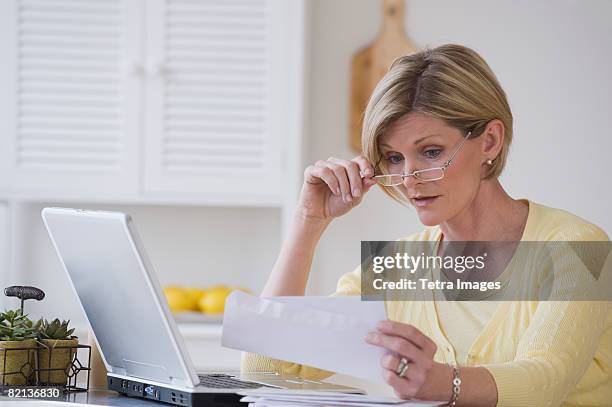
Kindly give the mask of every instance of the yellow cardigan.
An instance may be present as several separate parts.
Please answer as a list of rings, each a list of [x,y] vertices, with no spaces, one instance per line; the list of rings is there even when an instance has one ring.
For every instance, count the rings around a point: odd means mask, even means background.
[[[612,301],[501,301],[473,343],[465,366],[482,366],[488,369],[494,377],[498,392],[498,406],[571,406],[575,405],[612,406]],[[529,215],[521,241],[609,241],[608,236],[598,227],[566,211],[528,201]],[[389,319],[412,324],[434,340],[439,347],[433,360],[444,363],[457,363],[453,346],[441,330],[434,301],[388,301],[386,306]],[[241,372],[272,371],[314,379],[324,379],[334,373],[306,366],[243,352],[241,360]],[[361,268],[340,277],[335,295],[361,295]],[[440,228],[436,225],[406,239],[417,241],[438,241],[441,235]]]

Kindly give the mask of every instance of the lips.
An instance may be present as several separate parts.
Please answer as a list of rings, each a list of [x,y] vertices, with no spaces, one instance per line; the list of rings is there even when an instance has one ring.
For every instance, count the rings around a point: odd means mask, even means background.
[[[412,197],[411,200],[415,206],[422,207],[424,207],[433,203],[439,196],[440,195],[436,196],[426,196]]]

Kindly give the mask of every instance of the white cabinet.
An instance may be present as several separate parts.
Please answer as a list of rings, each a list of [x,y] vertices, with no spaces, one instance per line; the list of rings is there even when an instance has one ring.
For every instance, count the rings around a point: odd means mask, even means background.
[[[0,95],[0,191],[53,197],[94,196],[99,193],[122,195],[133,194],[137,186],[140,103],[140,78],[130,76],[125,70],[125,61],[142,53],[140,48],[141,34],[130,22],[137,14],[135,1],[8,0],[0,3],[0,82],[2,91]]]
[[[8,195],[60,200],[106,200],[126,202],[181,202],[228,205],[284,205],[283,184],[300,181],[302,168],[295,149],[299,148],[302,128],[303,3],[299,1],[269,0],[90,0],[8,0],[0,3],[0,115],[0,197]]]
[[[262,0],[217,2],[178,0],[156,0],[148,3],[146,69],[151,75],[146,84],[145,168],[144,187],[146,192],[169,191],[186,194],[198,193],[224,197],[228,200],[243,199],[254,202],[280,202],[281,156],[284,141],[292,135],[285,124],[286,108],[291,97],[288,72],[290,68],[288,55],[293,30],[287,17],[294,6],[291,2]]]
[[[0,267],[6,267],[5,282],[15,284],[24,276],[35,275],[28,257],[40,255],[41,242],[29,241],[28,228],[41,220],[28,209],[31,204],[90,205],[206,205],[242,207],[260,206],[280,208],[285,226],[289,221],[301,186],[303,167],[302,147],[304,82],[305,1],[299,0],[0,0]],[[241,353],[220,347],[220,326],[181,328],[196,365],[202,368],[237,369]],[[228,224],[239,220],[225,219]]]

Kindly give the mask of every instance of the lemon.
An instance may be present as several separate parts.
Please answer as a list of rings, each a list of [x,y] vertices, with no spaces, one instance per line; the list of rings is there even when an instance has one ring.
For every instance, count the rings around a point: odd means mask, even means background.
[[[172,312],[178,312],[194,310],[196,309],[197,303],[194,297],[186,290],[181,287],[174,286],[164,287],[164,293],[168,303],[169,307]]]
[[[192,287],[188,287],[184,289],[188,294],[192,296],[196,302],[196,303],[199,302],[202,297],[206,294],[206,290],[204,289]],[[197,308],[197,307],[198,306],[194,307]]]
[[[200,309],[203,313],[212,314],[218,314],[223,313],[226,300],[232,290],[230,287],[224,286],[215,286],[207,289],[205,295],[199,300],[198,305]]]

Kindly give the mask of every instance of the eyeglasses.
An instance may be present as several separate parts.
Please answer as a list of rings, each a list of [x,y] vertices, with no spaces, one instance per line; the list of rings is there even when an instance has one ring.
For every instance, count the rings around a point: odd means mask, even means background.
[[[403,183],[404,179],[412,176],[421,181],[427,182],[439,180],[443,178],[446,170],[456,155],[460,150],[465,142],[470,136],[472,132],[470,130],[452,154],[450,158],[440,167],[436,167],[420,170],[416,170],[409,174],[389,174],[377,175],[373,177],[380,185],[391,187],[399,185]]]

